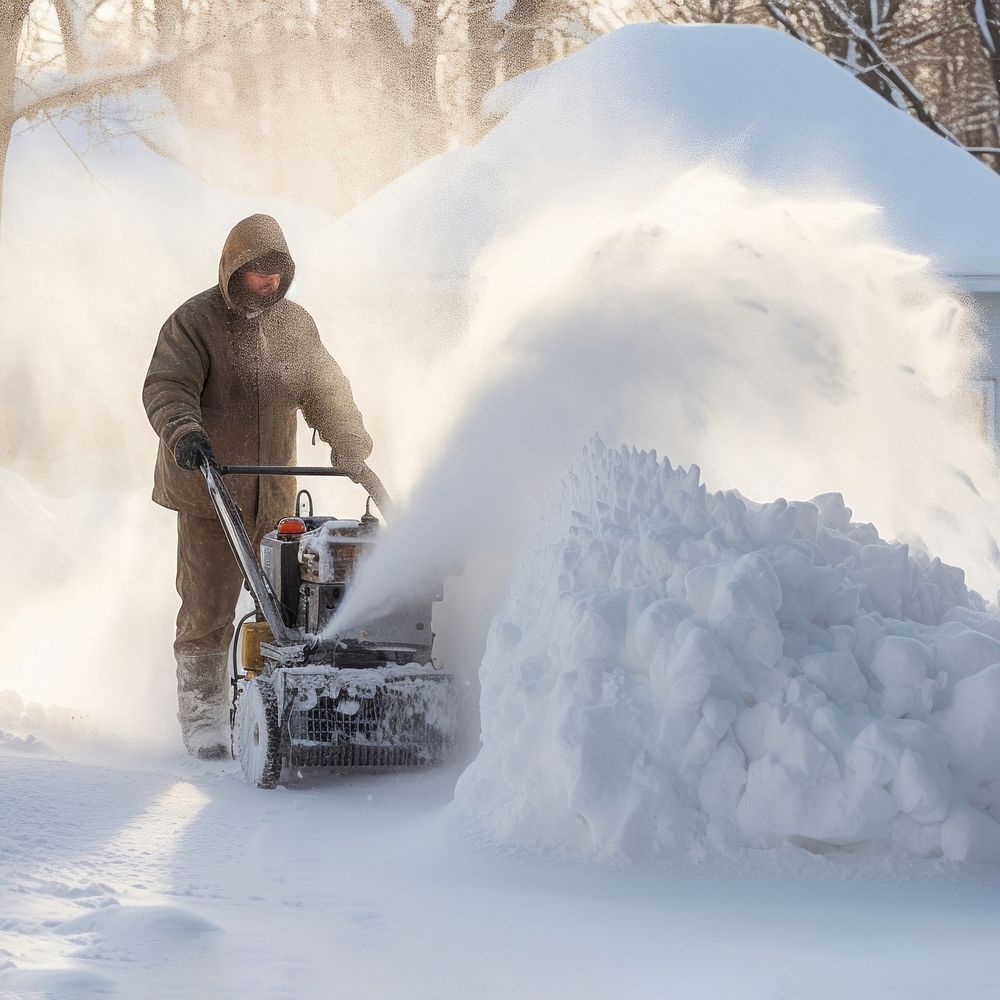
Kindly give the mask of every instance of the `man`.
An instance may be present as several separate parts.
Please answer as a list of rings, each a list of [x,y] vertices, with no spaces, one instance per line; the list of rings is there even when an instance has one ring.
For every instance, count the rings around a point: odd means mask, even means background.
[[[254,215],[235,226],[222,249],[218,285],[189,299],[163,324],[143,387],[143,401],[150,421],[160,440],[153,491],[153,501],[178,512],[177,588],[181,599],[174,646],[177,669],[179,717],[186,750],[199,757],[221,756],[229,746],[227,650],[233,634],[234,609],[243,581],[208,496],[200,465],[206,463],[294,466],[297,410],[330,446],[332,463],[354,477],[360,473],[373,447],[345,375],[324,348],[310,314],[285,298],[295,267],[278,223],[267,215]],[[255,545],[279,518],[292,512],[295,484],[292,478],[239,476],[227,482]]]

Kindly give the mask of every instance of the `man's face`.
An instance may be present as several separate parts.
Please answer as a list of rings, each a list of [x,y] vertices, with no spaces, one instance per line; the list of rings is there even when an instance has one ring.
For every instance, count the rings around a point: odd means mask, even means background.
[[[277,295],[281,281],[281,272],[272,274],[253,271],[246,271],[241,275],[243,290],[251,302],[262,307],[266,306],[272,303]]]

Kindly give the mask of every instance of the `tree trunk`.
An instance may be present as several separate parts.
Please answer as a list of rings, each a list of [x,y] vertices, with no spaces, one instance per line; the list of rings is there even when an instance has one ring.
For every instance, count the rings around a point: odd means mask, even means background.
[[[164,55],[173,54],[178,48],[183,19],[183,13],[181,0],[155,0],[154,9],[154,24],[157,34],[157,47],[159,52]]]
[[[54,4],[61,35],[66,69],[69,74],[79,73],[84,67],[84,61],[82,48],[77,32],[77,25],[72,11],[67,0],[55,0]]]
[[[466,141],[478,141],[489,128],[484,118],[482,106],[485,95],[496,85],[497,47],[500,29],[492,17],[492,0],[469,0],[466,11],[468,38],[468,54],[467,77],[468,87],[467,130]]]
[[[442,23],[435,3],[420,2],[413,5],[414,18],[412,43],[407,47],[407,57],[403,63],[402,78],[417,120],[423,123],[420,130],[419,143],[422,148],[421,156],[432,155],[445,147],[446,131],[437,89],[437,66],[442,30]]]
[[[14,122],[14,105],[17,57],[17,52],[22,26],[27,13],[30,0],[16,0],[0,7],[0,223],[2,223],[5,166]]]
[[[971,12],[979,27],[984,45],[988,54],[993,86],[1000,102],[1000,4],[995,0],[983,0],[981,10],[982,18],[977,17],[976,2],[972,0],[971,5]],[[1000,123],[995,128],[997,142],[1000,143]]]
[[[413,39],[409,49],[409,57],[405,72],[405,78],[415,106],[425,112],[435,108],[438,104],[436,79],[438,50],[441,27],[435,4],[421,3],[413,6],[414,14]]]
[[[502,74],[504,79],[508,80],[535,67],[534,43],[537,26],[541,17],[539,0],[515,0],[513,7],[503,22],[504,34],[504,41],[501,53]]]

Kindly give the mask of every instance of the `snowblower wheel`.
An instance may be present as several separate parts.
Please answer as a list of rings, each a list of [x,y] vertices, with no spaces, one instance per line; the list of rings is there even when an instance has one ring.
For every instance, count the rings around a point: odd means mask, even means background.
[[[237,702],[234,725],[234,746],[241,776],[247,784],[261,788],[274,788],[279,781],[281,770],[280,738],[277,699],[271,683],[261,678],[255,678],[247,683]]]

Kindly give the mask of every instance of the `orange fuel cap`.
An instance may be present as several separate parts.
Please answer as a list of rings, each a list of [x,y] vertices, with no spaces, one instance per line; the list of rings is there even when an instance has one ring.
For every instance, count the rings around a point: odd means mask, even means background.
[[[278,522],[277,529],[278,536],[296,535],[304,533],[307,529],[305,522],[300,517],[285,517]]]

